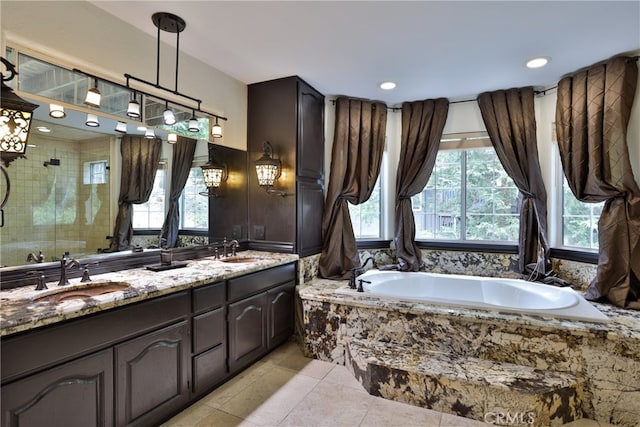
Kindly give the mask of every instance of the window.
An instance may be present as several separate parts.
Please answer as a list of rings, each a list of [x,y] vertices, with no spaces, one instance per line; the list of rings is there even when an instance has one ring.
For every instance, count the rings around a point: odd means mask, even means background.
[[[154,180],[153,189],[150,198],[146,203],[140,204],[133,204],[133,218],[132,223],[134,229],[161,229],[165,218],[165,194],[167,190],[166,185],[166,162],[161,161]]]
[[[592,249],[596,250],[599,248],[598,235],[598,222],[605,202],[595,203],[583,203],[576,199],[571,190],[565,178],[563,181],[563,208],[562,219],[563,241],[564,246],[582,249]]]
[[[370,197],[367,201],[358,205],[349,204],[349,211],[354,233],[356,239],[378,239],[382,237],[381,228],[382,223],[381,218],[381,183],[382,170]]]
[[[191,168],[186,184],[180,198],[180,229],[208,229],[208,205],[209,199],[199,193],[206,190],[206,188],[201,168],[198,166]]]
[[[433,239],[511,242],[518,241],[520,192],[504,170],[486,134],[465,134],[465,136],[451,135],[442,139],[433,172],[424,190],[412,198],[412,202],[416,227],[416,239]]]
[[[83,184],[87,185],[98,184],[106,184],[108,176],[107,171],[107,160],[101,160],[99,161],[85,162],[83,168]]]

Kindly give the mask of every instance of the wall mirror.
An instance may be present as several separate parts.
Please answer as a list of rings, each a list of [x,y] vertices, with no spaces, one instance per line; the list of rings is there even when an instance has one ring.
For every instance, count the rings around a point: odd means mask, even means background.
[[[27,260],[28,254],[43,254],[47,263],[67,252],[76,258],[109,256],[98,254],[109,245],[117,211],[120,175],[119,162],[120,156],[115,129],[116,120],[99,116],[100,127],[92,128],[85,126],[86,112],[67,109],[64,121],[49,118],[49,104],[26,98],[41,105],[36,111],[29,136],[26,158],[14,160],[7,169],[11,184],[10,195],[5,209],[5,224],[0,230],[0,267],[13,267],[32,263]],[[228,165],[229,175],[214,198],[201,196],[209,206],[209,239],[227,238],[246,239],[247,231],[246,152],[214,144],[216,156]],[[196,156],[207,156],[206,143],[199,141]],[[166,146],[166,135],[159,134]]]

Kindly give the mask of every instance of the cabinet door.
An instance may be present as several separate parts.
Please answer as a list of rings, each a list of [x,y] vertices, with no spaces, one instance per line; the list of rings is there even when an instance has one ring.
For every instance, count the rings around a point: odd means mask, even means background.
[[[270,350],[288,339],[293,332],[294,328],[294,308],[293,306],[294,302],[295,282],[288,282],[267,292],[268,308],[268,348]]]
[[[298,166],[297,175],[314,179],[323,180],[324,174],[324,122],[323,118],[324,110],[324,97],[314,89],[303,81],[299,80],[298,85],[298,128],[299,132],[297,145],[298,151],[297,156]]]
[[[266,353],[267,346],[266,333],[267,310],[266,305],[266,292],[254,296],[229,305],[229,333],[228,337],[229,341],[229,368],[231,372],[239,369],[247,365]]]
[[[173,325],[128,341],[115,347],[116,371],[116,389],[117,393],[116,408],[117,425],[121,426],[138,425],[154,425],[183,407],[189,401],[188,377],[189,373],[190,345],[188,322],[183,321]]]
[[[297,230],[296,253],[303,257],[319,253],[322,251],[322,221],[324,202],[324,196],[322,183],[315,181],[311,181],[304,179],[299,179],[297,183]]]
[[[78,427],[101,426],[113,426],[113,366],[111,350],[105,350],[98,353],[47,370],[2,387],[1,391],[2,409],[2,425],[7,427],[52,426]]]

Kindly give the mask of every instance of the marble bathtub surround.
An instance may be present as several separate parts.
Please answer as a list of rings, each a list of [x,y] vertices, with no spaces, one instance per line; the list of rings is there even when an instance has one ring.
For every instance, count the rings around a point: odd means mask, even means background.
[[[315,279],[299,289],[302,307],[304,349],[308,355],[339,364],[346,364],[354,373],[367,371],[359,360],[355,366],[348,346],[355,341],[374,348],[388,349],[370,353],[366,364],[377,367],[368,373],[378,372],[378,395],[408,403],[418,402],[427,408],[444,405],[437,410],[478,418],[478,392],[467,392],[472,401],[447,400],[446,395],[457,395],[434,386],[434,395],[426,399],[425,387],[398,387],[397,381],[386,380],[384,372],[390,367],[397,369],[404,363],[400,359],[390,362],[379,354],[399,348],[403,357],[421,358],[430,353],[447,355],[445,360],[474,360],[474,364],[458,363],[468,369],[461,377],[482,378],[481,366],[488,362],[499,366],[498,372],[520,366],[523,372],[537,370],[543,373],[544,380],[525,379],[519,384],[523,390],[535,391],[540,386],[549,384],[548,379],[568,375],[576,380],[563,391],[563,387],[557,388],[556,396],[566,396],[559,400],[547,395],[559,408],[548,406],[545,413],[543,400],[530,399],[516,399],[517,393],[509,395],[527,407],[553,416],[550,425],[558,425],[580,417],[627,426],[636,426],[640,415],[640,392],[637,386],[640,382],[640,313],[604,304],[593,304],[612,320],[606,324],[564,320],[480,310],[454,309],[410,302],[394,301],[369,296],[336,294],[335,289],[347,286],[346,282]],[[460,390],[471,386],[463,382],[446,390]],[[419,380],[424,384],[438,384],[427,380],[433,376],[426,375]],[[507,381],[503,388],[508,389],[511,382]],[[493,405],[487,398],[484,405]],[[407,375],[416,370],[406,369]],[[523,410],[517,404],[514,410]],[[410,388],[413,395],[405,391]]]
[[[49,300],[45,301],[34,300],[48,293],[85,285],[80,283],[80,278],[72,279],[69,287],[58,288],[55,282],[48,283],[49,291],[36,291],[32,285],[0,291],[0,335],[4,336],[20,332],[116,307],[180,291],[186,289],[251,273],[298,260],[298,255],[289,254],[254,251],[238,252],[237,256],[256,259],[248,263],[232,263],[216,260],[213,256],[188,261],[186,267],[170,270],[155,272],[143,268],[139,268],[103,274],[92,275],[92,283],[124,283],[131,285],[124,290],[88,297],[57,302]]]

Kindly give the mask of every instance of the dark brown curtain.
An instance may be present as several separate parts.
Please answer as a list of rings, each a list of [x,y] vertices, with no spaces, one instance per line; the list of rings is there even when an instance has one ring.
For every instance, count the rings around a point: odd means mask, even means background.
[[[361,266],[349,213],[348,202],[357,205],[369,199],[379,174],[385,141],[387,108],[385,103],[339,97],[336,101],[336,109],[335,128],[330,177],[325,204],[322,227],[323,233],[323,248],[319,261],[319,275],[324,278],[339,279],[347,278],[352,269]]]
[[[161,240],[169,249],[177,246],[180,219],[179,206],[178,202],[189,175],[193,161],[197,140],[184,137],[178,136],[177,142],[173,147],[171,182],[168,211],[161,232]]]
[[[118,202],[119,206],[114,231],[109,250],[111,252],[129,249],[132,235],[132,204],[144,203],[149,199],[152,189],[161,154],[161,140],[157,138],[150,140],[140,136],[133,136],[125,135],[121,141],[121,149],[122,163],[120,191]]]
[[[559,82],[556,115],[557,138],[564,172],[571,189],[577,199],[584,202],[605,202],[598,225],[599,245],[599,255],[596,276],[590,285],[586,297],[591,300],[606,299],[620,307],[640,309],[640,190],[634,178],[630,162],[626,137],[628,124],[638,79],[638,69],[635,61],[626,57],[618,57],[565,77]]]
[[[396,189],[397,195],[395,221],[396,232],[395,241],[399,269],[405,271],[418,271],[421,263],[420,250],[415,241],[415,222],[412,208],[411,197],[422,191],[427,183],[434,167],[440,141],[448,113],[449,101],[443,98],[403,103],[402,112],[401,149],[397,177]]]
[[[523,197],[523,201],[520,208],[518,249],[519,253],[519,267],[520,273],[529,275],[533,278],[544,276],[551,271],[550,250],[547,238],[547,197],[540,167],[537,145],[534,103],[534,92],[532,87],[528,87],[482,93],[478,97],[478,103],[486,128],[499,159],[506,172],[513,180]]]

